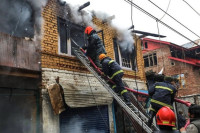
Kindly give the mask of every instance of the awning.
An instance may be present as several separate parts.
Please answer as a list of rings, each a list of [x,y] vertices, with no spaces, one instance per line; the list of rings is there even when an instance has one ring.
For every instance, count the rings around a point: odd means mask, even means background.
[[[73,108],[80,107],[87,107],[101,105],[107,105],[112,103],[113,99],[113,98],[105,88],[99,83],[98,82],[97,86],[91,86],[91,87],[88,85],[76,85],[69,83],[65,83],[67,84],[63,84],[64,93],[65,101],[67,105]]]

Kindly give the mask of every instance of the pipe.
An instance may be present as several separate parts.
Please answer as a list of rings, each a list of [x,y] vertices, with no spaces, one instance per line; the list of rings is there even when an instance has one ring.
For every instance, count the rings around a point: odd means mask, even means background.
[[[115,112],[114,105],[114,101],[112,104],[112,111],[113,117],[114,129],[114,133],[117,133],[116,125]]]
[[[78,11],[80,12],[82,9],[90,5],[90,2],[89,1],[79,7]]]

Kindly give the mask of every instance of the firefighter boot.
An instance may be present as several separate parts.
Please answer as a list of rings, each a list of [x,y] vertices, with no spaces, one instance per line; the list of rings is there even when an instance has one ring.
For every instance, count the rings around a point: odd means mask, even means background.
[[[125,92],[121,95],[124,97],[125,102],[127,105],[131,105],[130,99],[128,93],[129,92]]]

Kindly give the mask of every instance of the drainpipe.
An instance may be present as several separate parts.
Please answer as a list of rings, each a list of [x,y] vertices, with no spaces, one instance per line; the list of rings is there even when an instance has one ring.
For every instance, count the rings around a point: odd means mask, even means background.
[[[117,133],[116,125],[115,112],[114,105],[114,101],[112,104],[112,111],[113,117],[114,129],[114,133]]]

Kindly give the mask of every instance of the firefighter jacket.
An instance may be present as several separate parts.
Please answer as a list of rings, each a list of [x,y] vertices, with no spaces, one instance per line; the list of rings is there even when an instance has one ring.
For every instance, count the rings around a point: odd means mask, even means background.
[[[123,71],[118,63],[110,58],[111,57],[107,57],[105,58],[101,61],[102,67],[102,71],[103,71],[105,75],[107,75],[112,79],[118,74],[123,73]]]
[[[151,104],[155,106],[161,107],[163,106],[167,106],[171,108],[172,109],[173,109],[172,105],[174,101],[175,93],[176,95],[176,90],[174,86],[168,82],[158,82],[153,85],[153,86],[149,88],[149,94],[151,98]]]
[[[86,55],[93,59],[94,59],[99,56],[99,55],[103,53],[106,54],[106,52],[103,44],[101,40],[97,34],[95,30],[93,30],[88,36],[88,46],[83,49],[87,49]]]

